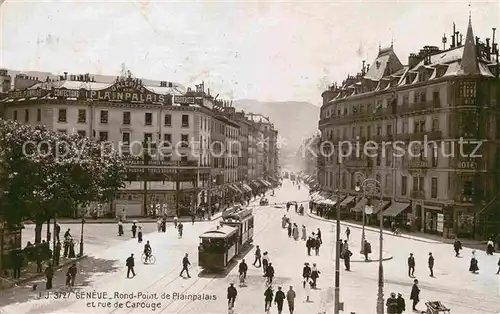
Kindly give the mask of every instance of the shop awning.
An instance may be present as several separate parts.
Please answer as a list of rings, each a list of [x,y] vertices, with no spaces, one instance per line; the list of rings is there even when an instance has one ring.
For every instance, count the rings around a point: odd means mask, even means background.
[[[252,188],[246,184],[244,183],[242,183],[241,186],[246,192],[251,192],[252,190]]]
[[[241,194],[244,193],[238,186],[237,184],[233,184],[231,185],[235,190],[236,188],[237,193]]]
[[[251,184],[252,185],[256,188],[261,188],[262,186],[263,185],[256,180],[255,180],[250,182]]]
[[[342,202],[340,205],[341,206],[348,206],[350,202],[351,203],[355,198],[355,196],[347,196]]]
[[[319,201],[318,204],[322,205],[333,206],[338,202],[334,201],[333,201],[329,199],[323,199]]]
[[[239,189],[237,189],[234,185],[230,184],[228,184],[228,187],[235,192],[238,193],[240,192]]]
[[[319,195],[320,192],[318,191],[316,192],[315,192],[310,195],[310,199],[312,199]]]
[[[373,214],[376,214],[383,210],[383,209],[387,207],[387,206],[390,202],[389,201],[379,200],[373,200],[372,198]]]
[[[266,180],[260,179],[259,181],[264,185],[267,187],[271,187],[273,185],[267,181]]]
[[[364,198],[363,198],[350,210],[353,212],[363,212],[368,202],[368,199]]]
[[[383,216],[388,217],[395,217],[411,205],[408,203],[392,202],[392,204],[384,211]]]

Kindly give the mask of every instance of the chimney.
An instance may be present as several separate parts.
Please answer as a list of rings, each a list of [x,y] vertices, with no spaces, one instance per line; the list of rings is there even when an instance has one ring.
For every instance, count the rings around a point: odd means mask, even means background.
[[[362,63],[362,76],[366,75],[365,74],[365,60],[363,60]]]
[[[494,46],[495,48],[495,36],[496,28],[492,28],[493,33],[492,38],[492,54],[495,54],[496,52]]]
[[[455,48],[456,44],[455,36],[456,32],[456,29],[454,21],[453,24],[453,32],[451,36],[452,41],[451,48]]]
[[[370,68],[370,64],[367,64],[367,69],[366,70],[368,72]],[[338,85],[335,83],[335,85]],[[337,86],[336,86],[337,87]]]
[[[463,38],[463,34],[460,34],[460,41],[459,45],[462,46],[463,41],[462,38]]]
[[[418,65],[423,59],[423,55],[420,54],[418,55],[414,53],[411,53],[408,58],[408,65],[410,69],[411,69]]]
[[[68,80],[67,79],[68,72],[64,72],[64,80]]]
[[[460,45],[458,38],[459,33],[457,30],[455,33],[455,41],[457,45],[458,48]]]
[[[207,88],[207,95],[210,96],[210,88]]]
[[[491,38],[486,38],[486,55],[488,60],[490,59],[491,55],[490,39]]]

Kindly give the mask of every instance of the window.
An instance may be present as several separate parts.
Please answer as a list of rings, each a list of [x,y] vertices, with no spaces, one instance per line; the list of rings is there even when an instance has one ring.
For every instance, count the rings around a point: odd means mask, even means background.
[[[164,119],[164,126],[171,126],[171,124],[172,118],[170,114],[165,114]]]
[[[104,141],[108,141],[108,132],[106,131],[100,131],[99,134],[99,141],[103,142]]]
[[[438,165],[438,148],[437,146],[430,148],[432,149],[431,158],[431,166],[433,167],[437,167]]]
[[[16,121],[17,121],[18,117],[17,110],[14,110],[13,113],[13,120]]]
[[[182,127],[189,127],[189,115],[182,115]]]
[[[171,134],[164,134],[163,142],[163,146],[166,147],[170,147],[172,143],[172,138]]]
[[[438,178],[436,177],[432,177],[431,180],[431,198],[437,198],[438,180]]]
[[[469,196],[473,195],[473,186],[472,181],[464,181],[463,186],[463,195]]]
[[[368,138],[371,137],[371,126],[367,126],[366,133]]]
[[[377,136],[378,136],[382,135],[382,126],[377,126]]]
[[[59,109],[58,112],[58,122],[67,122],[67,113],[66,109]]]
[[[29,109],[25,109],[25,122],[28,123],[29,121]]]
[[[86,131],[84,130],[78,130],[77,133],[80,137],[86,137]]]
[[[188,147],[189,141],[189,135],[185,134],[181,134],[181,147]]]
[[[153,142],[153,138],[152,133],[144,133],[144,142],[147,143],[151,143]]]
[[[407,176],[401,176],[401,195],[403,196],[407,195],[407,191],[408,189],[407,184],[408,184],[407,180]]]
[[[342,189],[346,189],[347,181],[347,175],[346,173],[342,173]]]
[[[434,91],[433,94],[433,101],[434,105],[440,105],[440,95],[439,91]]]
[[[434,118],[432,122],[432,131],[439,131],[439,120],[438,118]]]
[[[476,86],[475,82],[460,82],[459,97],[464,98],[474,98],[476,94]]]
[[[391,126],[390,124],[386,126],[387,135],[392,135],[392,124]]]
[[[122,135],[122,143],[128,145],[130,144],[130,132],[123,132]]]
[[[380,182],[381,182],[380,174],[377,173],[376,176],[375,175],[377,181]]]
[[[419,185],[419,177],[415,176],[413,176],[413,185],[412,187],[413,191],[418,191]]]
[[[100,122],[104,124],[107,124],[108,122],[108,111],[106,110],[101,110],[100,113]]]
[[[41,109],[37,109],[37,122],[41,122],[42,115],[41,113]]]
[[[403,105],[408,105],[409,103],[409,96],[407,95],[403,95]]]
[[[185,162],[188,161],[188,157],[187,154],[182,154],[181,157],[181,162]]]
[[[421,92],[420,96],[421,102],[426,102],[427,98],[426,96],[426,92]]]
[[[148,126],[152,125],[152,121],[153,117],[152,118],[152,113],[148,112],[146,112],[145,115],[145,125],[149,125]]]
[[[123,125],[130,125],[131,123],[131,113],[129,111],[125,111],[124,113],[123,111]]]
[[[86,110],[84,109],[78,109],[78,118],[77,122],[80,123],[86,123]]]

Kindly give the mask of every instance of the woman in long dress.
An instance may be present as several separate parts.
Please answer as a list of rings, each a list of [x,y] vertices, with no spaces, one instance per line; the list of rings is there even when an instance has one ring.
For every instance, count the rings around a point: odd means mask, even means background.
[[[494,243],[492,239],[490,238],[488,242],[487,241],[487,246],[486,251],[488,255],[493,255],[494,251]]]
[[[299,233],[297,224],[294,224],[293,231],[293,237],[295,241],[296,239],[296,242],[299,238]]]
[[[469,271],[475,274],[476,274],[479,269],[478,266],[478,262],[476,258],[475,250],[473,250],[472,253],[472,255],[470,263]]]
[[[306,241],[307,239],[307,233],[305,225],[302,225],[302,235],[301,240]]]

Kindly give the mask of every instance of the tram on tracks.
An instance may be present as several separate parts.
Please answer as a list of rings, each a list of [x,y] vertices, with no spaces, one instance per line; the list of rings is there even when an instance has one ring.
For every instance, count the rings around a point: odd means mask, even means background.
[[[198,263],[200,267],[210,270],[224,270],[238,254],[253,241],[254,225],[254,216],[251,208],[245,208],[238,206],[229,209],[224,212],[219,226],[200,235],[200,244],[198,250]]]

